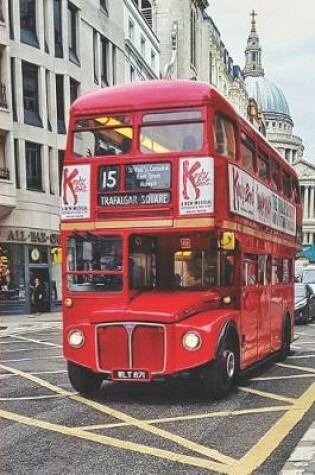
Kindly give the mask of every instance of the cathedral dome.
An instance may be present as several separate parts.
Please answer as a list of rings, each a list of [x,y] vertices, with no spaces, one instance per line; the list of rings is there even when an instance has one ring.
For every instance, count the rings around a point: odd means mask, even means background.
[[[265,76],[247,76],[245,79],[246,88],[249,96],[255,99],[257,103],[260,110],[264,113],[279,114],[291,117],[289,108],[288,103],[281,89],[276,85],[272,82],[268,80]]]

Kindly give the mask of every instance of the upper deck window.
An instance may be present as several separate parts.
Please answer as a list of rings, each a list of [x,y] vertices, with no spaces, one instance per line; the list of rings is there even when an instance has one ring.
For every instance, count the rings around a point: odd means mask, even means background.
[[[241,135],[241,160],[243,164],[246,169],[252,172],[254,172],[255,166],[255,156],[254,145],[250,138],[245,134],[243,132]]]
[[[215,117],[214,129],[215,135],[215,148],[216,152],[231,158],[235,158],[235,149],[236,151],[235,142],[235,132],[233,124],[230,120],[226,118],[219,114],[216,114]]]
[[[110,155],[119,155],[131,153],[131,148],[133,131],[130,125],[130,116],[111,116],[109,117],[103,117],[87,119],[76,122],[75,126],[75,130],[73,138],[73,154],[77,157],[88,157]]]
[[[140,151],[145,154],[157,153],[184,152],[195,152],[200,151],[203,145],[203,135],[204,127],[202,123],[191,123],[189,124],[163,125],[155,125],[142,127],[140,135]]]
[[[268,181],[269,177],[269,163],[268,156],[260,152],[257,156],[257,160],[258,176],[261,180],[265,182]]]
[[[283,173],[283,193],[286,198],[291,198],[292,192],[291,183],[291,179],[288,173],[284,172]]]
[[[143,123],[152,122],[170,122],[177,121],[198,120],[202,120],[202,115],[201,111],[195,110],[190,111],[169,112],[149,114],[144,115],[142,119]]]
[[[270,160],[271,172],[271,184],[272,188],[276,190],[280,190],[280,168],[276,161],[272,159]]]
[[[185,152],[196,152],[202,149],[203,144],[204,126],[202,122],[202,111],[189,111],[169,112],[144,115],[143,120],[144,125],[140,128],[140,151],[145,154],[156,153]]]

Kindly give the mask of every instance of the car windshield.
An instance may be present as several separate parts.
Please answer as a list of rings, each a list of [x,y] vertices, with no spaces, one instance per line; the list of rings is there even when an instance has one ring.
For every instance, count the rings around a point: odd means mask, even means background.
[[[298,298],[302,298],[306,297],[306,287],[303,285],[296,285],[295,288],[295,297]]]
[[[302,272],[302,282],[306,284],[315,284],[315,269],[304,269]]]

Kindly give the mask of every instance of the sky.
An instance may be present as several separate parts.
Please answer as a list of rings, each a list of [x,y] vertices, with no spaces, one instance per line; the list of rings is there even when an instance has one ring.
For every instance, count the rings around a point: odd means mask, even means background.
[[[265,76],[281,88],[288,102],[294,125],[293,133],[301,137],[305,148],[304,153],[304,158],[309,161],[315,163],[315,29],[314,25],[315,9],[315,0],[209,0],[208,14],[212,17],[221,34],[221,38],[234,62],[243,68],[245,61],[244,52],[251,25],[251,18],[250,14],[253,9],[257,12],[256,27],[262,49],[262,62],[265,72]]]

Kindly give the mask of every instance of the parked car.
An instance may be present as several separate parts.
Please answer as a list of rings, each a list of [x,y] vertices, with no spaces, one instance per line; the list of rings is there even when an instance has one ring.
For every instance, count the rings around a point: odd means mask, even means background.
[[[307,284],[311,286],[314,292],[315,292],[315,265],[309,264],[311,265],[308,265],[302,269],[301,277],[301,281],[303,284]]]
[[[295,283],[295,323],[302,323],[306,324],[310,321],[315,318],[315,295],[314,291],[310,285],[299,283]]]
[[[304,268],[308,265],[309,265],[309,261],[305,259],[299,259],[295,261],[295,281],[297,282],[301,282],[302,276],[302,272]]]

